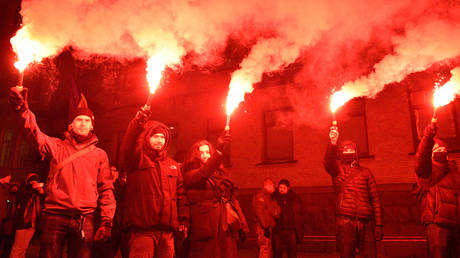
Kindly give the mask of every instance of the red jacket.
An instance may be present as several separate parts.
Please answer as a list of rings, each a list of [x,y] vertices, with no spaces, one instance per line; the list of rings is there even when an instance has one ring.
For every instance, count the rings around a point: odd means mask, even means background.
[[[44,211],[57,214],[74,215],[95,213],[96,208],[100,208],[101,220],[112,220],[114,215],[116,205],[113,190],[113,186],[110,174],[108,158],[105,151],[95,146],[99,139],[94,135],[90,140],[83,144],[77,144],[75,140],[66,132],[64,140],[48,136],[41,131],[36,122],[35,116],[29,109],[19,114],[19,123],[24,129],[27,137],[35,143],[40,153],[50,159],[50,169],[45,191]],[[84,155],[77,158],[58,171],[56,167],[64,160],[71,155],[81,150],[93,146],[91,150]]]
[[[415,170],[417,177],[417,187],[416,192],[417,196],[417,200],[421,208],[422,215],[421,219],[423,224],[428,224],[433,223],[451,226],[460,227],[460,174],[456,163],[452,160],[445,164],[438,163],[432,161],[432,148],[434,144],[434,140],[432,136],[424,136],[419,144],[416,156],[416,165]]]
[[[342,163],[338,160],[337,149],[337,145],[329,144],[326,153],[324,160],[324,165],[326,170],[331,176],[337,197],[336,210],[336,214],[356,218],[367,220],[375,219],[375,225],[383,225],[383,216],[382,209],[374,178],[373,175],[369,169],[359,166],[351,167]]]
[[[169,130],[164,124],[154,121],[150,121],[142,125],[134,118],[129,125],[123,141],[121,159],[122,165],[122,169],[127,172],[127,182],[124,199],[123,223],[124,227],[136,230],[154,229],[171,230],[177,230],[180,224],[186,224],[188,220],[188,210],[187,203],[183,187],[183,178],[178,163],[166,156],[166,151],[171,140]],[[166,132],[164,149],[161,153],[156,153],[148,147],[148,140],[150,132],[157,127],[161,127]]]

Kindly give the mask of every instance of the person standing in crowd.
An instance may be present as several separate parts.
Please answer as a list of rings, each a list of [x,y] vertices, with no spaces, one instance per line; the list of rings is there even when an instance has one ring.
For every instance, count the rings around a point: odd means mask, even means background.
[[[2,170],[0,176],[0,241],[0,257],[5,258],[9,257],[11,248],[14,241],[14,237],[13,218],[15,210],[15,202],[16,194],[19,188],[17,184],[11,182],[11,175],[8,170]]]
[[[116,205],[113,193],[113,186],[110,174],[108,158],[106,152],[96,146],[98,140],[94,132],[94,114],[89,108],[78,108],[71,115],[71,122],[65,134],[64,140],[48,136],[42,132],[38,126],[34,115],[28,107],[27,88],[11,87],[9,101],[18,118],[18,123],[23,129],[25,134],[34,144],[43,157],[47,157],[50,161],[50,169],[46,185],[44,206],[41,225],[42,229],[40,237],[40,257],[61,257],[64,243],[68,242],[68,257],[90,257],[93,241],[106,240],[110,237],[111,227]],[[96,231],[96,219],[97,215],[101,221],[98,229]]]
[[[34,173],[29,173],[26,178],[26,179],[21,185],[16,197],[14,221],[15,234],[15,238],[13,246],[11,250],[10,258],[22,258],[26,257],[27,248],[36,230],[37,223],[41,210],[41,200],[44,194],[43,183],[40,183],[38,174]]]
[[[122,143],[121,170],[127,172],[127,180],[123,216],[123,225],[129,232],[129,257],[174,257],[174,243],[173,236],[175,231],[185,232],[187,230],[188,214],[187,202],[183,187],[183,180],[178,163],[167,156],[167,151],[171,141],[171,133],[168,127],[162,123],[155,121],[147,121],[150,115],[149,110],[142,108],[129,124]]]
[[[117,167],[112,165],[111,168],[112,179],[114,183],[115,191],[115,197],[117,202],[117,206],[115,214],[111,242],[110,242],[112,250],[110,257],[115,257],[118,250],[120,250],[121,256],[125,258],[129,257],[128,246],[128,242],[129,240],[127,234],[122,225],[123,221],[124,201],[127,179],[126,173],[120,172],[118,171]]]
[[[329,135],[330,139],[324,159],[324,166],[327,173],[331,176],[337,200],[336,205],[336,228],[337,248],[342,258],[348,258],[355,257],[357,249],[362,257],[377,257],[376,240],[382,240],[383,236],[383,213],[374,177],[371,171],[367,168],[360,166],[358,156],[358,150],[356,144],[352,142],[346,141],[341,144],[340,150],[338,150],[338,144],[339,134],[337,126],[331,127]]]
[[[425,128],[424,135],[419,144],[416,154],[416,161],[415,172],[417,180],[416,188],[417,200],[421,209],[421,218],[422,222],[425,226],[426,235],[428,242],[428,256],[433,258],[450,257],[460,257],[460,196],[460,174],[456,162],[453,160],[448,159],[448,152],[446,144],[435,136],[437,132],[437,126],[435,122]]]
[[[304,217],[303,219],[304,212],[302,203],[300,197],[290,188],[290,182],[286,179],[281,179],[278,184],[278,190],[275,194],[275,199],[280,207],[280,213],[279,218],[276,219],[276,224],[273,233],[273,240],[274,258],[282,258],[284,253],[287,253],[288,258],[292,258],[297,257],[297,244],[302,243],[304,232]]]
[[[272,238],[272,233],[275,226],[275,219],[277,219],[280,213],[280,208],[278,204],[274,198],[275,186],[274,182],[270,179],[265,179],[263,187],[260,191],[257,192],[254,198],[254,205],[256,216],[256,226],[257,242],[259,246],[259,258],[269,258],[273,257]]]
[[[196,257],[209,258],[232,258],[237,257],[237,238],[239,237],[241,241],[245,240],[246,234],[249,230],[244,216],[238,201],[234,195],[234,186],[222,166],[223,153],[226,149],[231,138],[227,131],[219,137],[216,149],[208,141],[202,140],[197,142],[192,146],[182,167],[182,172],[184,176],[184,184],[188,198],[190,203],[191,221],[189,241],[190,248],[188,257],[192,258]]]

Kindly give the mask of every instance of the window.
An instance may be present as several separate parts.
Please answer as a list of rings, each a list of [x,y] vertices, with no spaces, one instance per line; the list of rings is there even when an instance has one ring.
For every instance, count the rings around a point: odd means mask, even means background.
[[[425,127],[430,123],[433,116],[433,110],[432,101],[433,91],[431,90],[426,90],[410,91],[408,94],[409,98],[411,122],[413,135],[414,151],[416,150],[419,142],[423,134]],[[436,115],[438,119],[438,128],[437,137],[445,141],[450,151],[460,151],[460,134],[458,122],[460,118],[458,112],[460,109],[460,102],[457,98],[455,101],[445,106],[438,108],[436,112]]]
[[[12,130],[8,129],[3,129],[0,133],[0,167],[5,168],[9,167],[12,155],[15,142],[14,139],[15,138]]]
[[[350,101],[336,112],[336,117],[338,124],[340,135],[341,141],[348,140],[352,141],[356,143],[358,147],[360,157],[366,157],[370,156],[369,151],[368,140],[367,125],[365,109],[366,101],[364,98],[357,98]]]
[[[280,110],[264,111],[264,140],[263,163],[274,163],[294,161],[293,138],[293,127],[291,117],[291,108],[278,109]]]

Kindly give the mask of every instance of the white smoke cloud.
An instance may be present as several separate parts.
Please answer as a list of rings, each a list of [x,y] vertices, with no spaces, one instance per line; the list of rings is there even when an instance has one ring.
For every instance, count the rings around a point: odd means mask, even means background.
[[[459,4],[455,1],[413,0],[390,1],[384,0],[369,1],[365,0],[325,1],[301,0],[233,0],[129,0],[22,0],[23,23],[29,27],[33,38],[52,48],[52,53],[57,54],[63,47],[71,45],[89,54],[102,54],[125,58],[153,56],[159,50],[170,54],[177,64],[188,53],[194,53],[194,62],[199,65],[217,64],[222,61],[222,53],[230,37],[240,40],[242,44],[253,48],[233,76],[243,75],[249,79],[251,85],[260,81],[263,74],[280,70],[299,59],[304,64],[304,68],[297,78],[297,83],[314,85],[315,89],[345,86],[344,88],[353,90],[357,96],[375,96],[386,84],[401,80],[410,73],[423,70],[433,64],[459,55]]]

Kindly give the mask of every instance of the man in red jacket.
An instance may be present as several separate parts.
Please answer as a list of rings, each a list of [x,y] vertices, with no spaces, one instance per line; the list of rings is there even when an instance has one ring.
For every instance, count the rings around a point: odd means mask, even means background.
[[[188,220],[188,213],[183,185],[183,178],[177,163],[165,154],[171,141],[171,134],[168,126],[156,121],[147,121],[150,114],[149,110],[141,109],[129,124],[123,141],[121,159],[122,170],[127,172],[127,182],[125,196],[123,226],[129,230],[129,257],[165,257],[170,258],[174,257],[174,245],[173,234],[176,230],[186,234],[186,224]]]
[[[421,219],[425,227],[428,244],[429,257],[459,257],[460,239],[460,174],[456,162],[447,158],[447,147],[445,143],[435,137],[437,130],[437,124],[433,123],[426,128],[417,150],[415,171],[417,178],[417,200],[421,208],[422,215]]]
[[[329,135],[330,139],[324,160],[324,165],[327,173],[331,175],[337,199],[336,209],[337,239],[337,248],[342,258],[355,257],[355,250],[358,249],[362,257],[377,257],[375,241],[383,239],[383,219],[381,206],[375,180],[370,170],[359,165],[358,152],[356,144],[352,142],[343,142],[339,151],[337,144],[339,135],[337,127],[332,126]]]
[[[47,157],[50,161],[50,169],[46,186],[42,223],[40,257],[61,257],[63,244],[68,241],[68,257],[90,257],[93,241],[98,240],[105,240],[109,238],[116,204],[113,192],[113,186],[110,174],[108,158],[106,152],[96,146],[98,140],[93,130],[94,126],[94,116],[91,110],[87,108],[79,108],[72,115],[68,131],[64,135],[64,140],[48,136],[42,132],[38,126],[33,113],[29,110],[27,100],[27,89],[22,90],[18,87],[13,87],[10,91],[9,101],[18,118],[18,123],[23,129],[25,134],[36,146],[43,157]],[[101,220],[100,226],[96,232],[96,216]],[[96,210],[101,211],[96,214]]]

